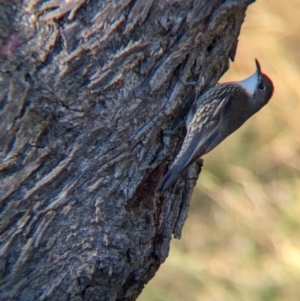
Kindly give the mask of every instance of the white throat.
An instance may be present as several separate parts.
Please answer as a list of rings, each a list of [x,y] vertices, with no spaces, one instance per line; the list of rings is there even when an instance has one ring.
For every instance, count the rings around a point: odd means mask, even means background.
[[[256,71],[253,75],[237,83],[245,89],[250,96],[253,96],[255,92],[258,83],[259,77],[259,73],[257,72]]]

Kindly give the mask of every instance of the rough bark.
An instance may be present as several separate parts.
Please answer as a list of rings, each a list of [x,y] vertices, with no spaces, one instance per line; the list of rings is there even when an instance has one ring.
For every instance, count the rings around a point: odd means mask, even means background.
[[[0,262],[0,300],[135,300],[147,282],[152,278],[162,262],[167,258],[172,234],[179,239],[188,210],[190,197],[201,167],[201,162],[193,164],[167,193],[158,194],[155,189],[179,148],[185,133],[181,125],[195,96],[194,86],[184,86],[178,78],[199,81],[199,92],[214,84],[228,68],[228,58],[233,59],[237,45],[237,39],[249,0],[174,1],[116,0],[98,0],[48,1],[32,0],[16,1],[1,0],[0,5],[0,194],[0,231],[1,235]]]

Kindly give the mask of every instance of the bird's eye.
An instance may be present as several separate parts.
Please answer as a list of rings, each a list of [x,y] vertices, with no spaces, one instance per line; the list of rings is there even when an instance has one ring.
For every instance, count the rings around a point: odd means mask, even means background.
[[[262,90],[265,88],[263,84],[264,83],[260,83],[259,85],[259,89]]]

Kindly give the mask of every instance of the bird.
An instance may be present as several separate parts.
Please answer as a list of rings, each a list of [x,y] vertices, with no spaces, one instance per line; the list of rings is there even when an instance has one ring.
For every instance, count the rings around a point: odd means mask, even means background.
[[[216,85],[210,88],[196,99],[188,115],[186,124],[187,132],[180,150],[174,161],[166,174],[158,186],[157,191],[163,192],[171,186],[177,179],[182,172],[194,161],[211,151],[227,137],[239,128],[253,115],[268,103],[274,92],[274,86],[270,78],[266,74],[262,73],[260,65],[257,59],[255,59],[256,68],[256,72],[244,80],[227,82]]]

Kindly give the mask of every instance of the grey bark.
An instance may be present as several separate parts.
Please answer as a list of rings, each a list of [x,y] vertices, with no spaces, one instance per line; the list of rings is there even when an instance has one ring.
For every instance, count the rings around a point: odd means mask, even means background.
[[[110,1],[100,0],[47,1],[33,0],[16,1],[1,0],[0,5],[0,207],[0,300],[135,300],[147,282],[152,278],[162,262],[167,259],[172,234],[179,239],[188,210],[190,197],[201,167],[201,162],[196,162],[185,172],[172,189],[161,195],[154,191],[179,148],[184,136],[184,130],[181,126],[195,96],[194,86],[185,86],[178,78],[199,82],[199,93],[214,84],[228,68],[228,58],[233,59],[237,45],[237,40],[246,9],[252,0],[171,1],[119,0]]]

